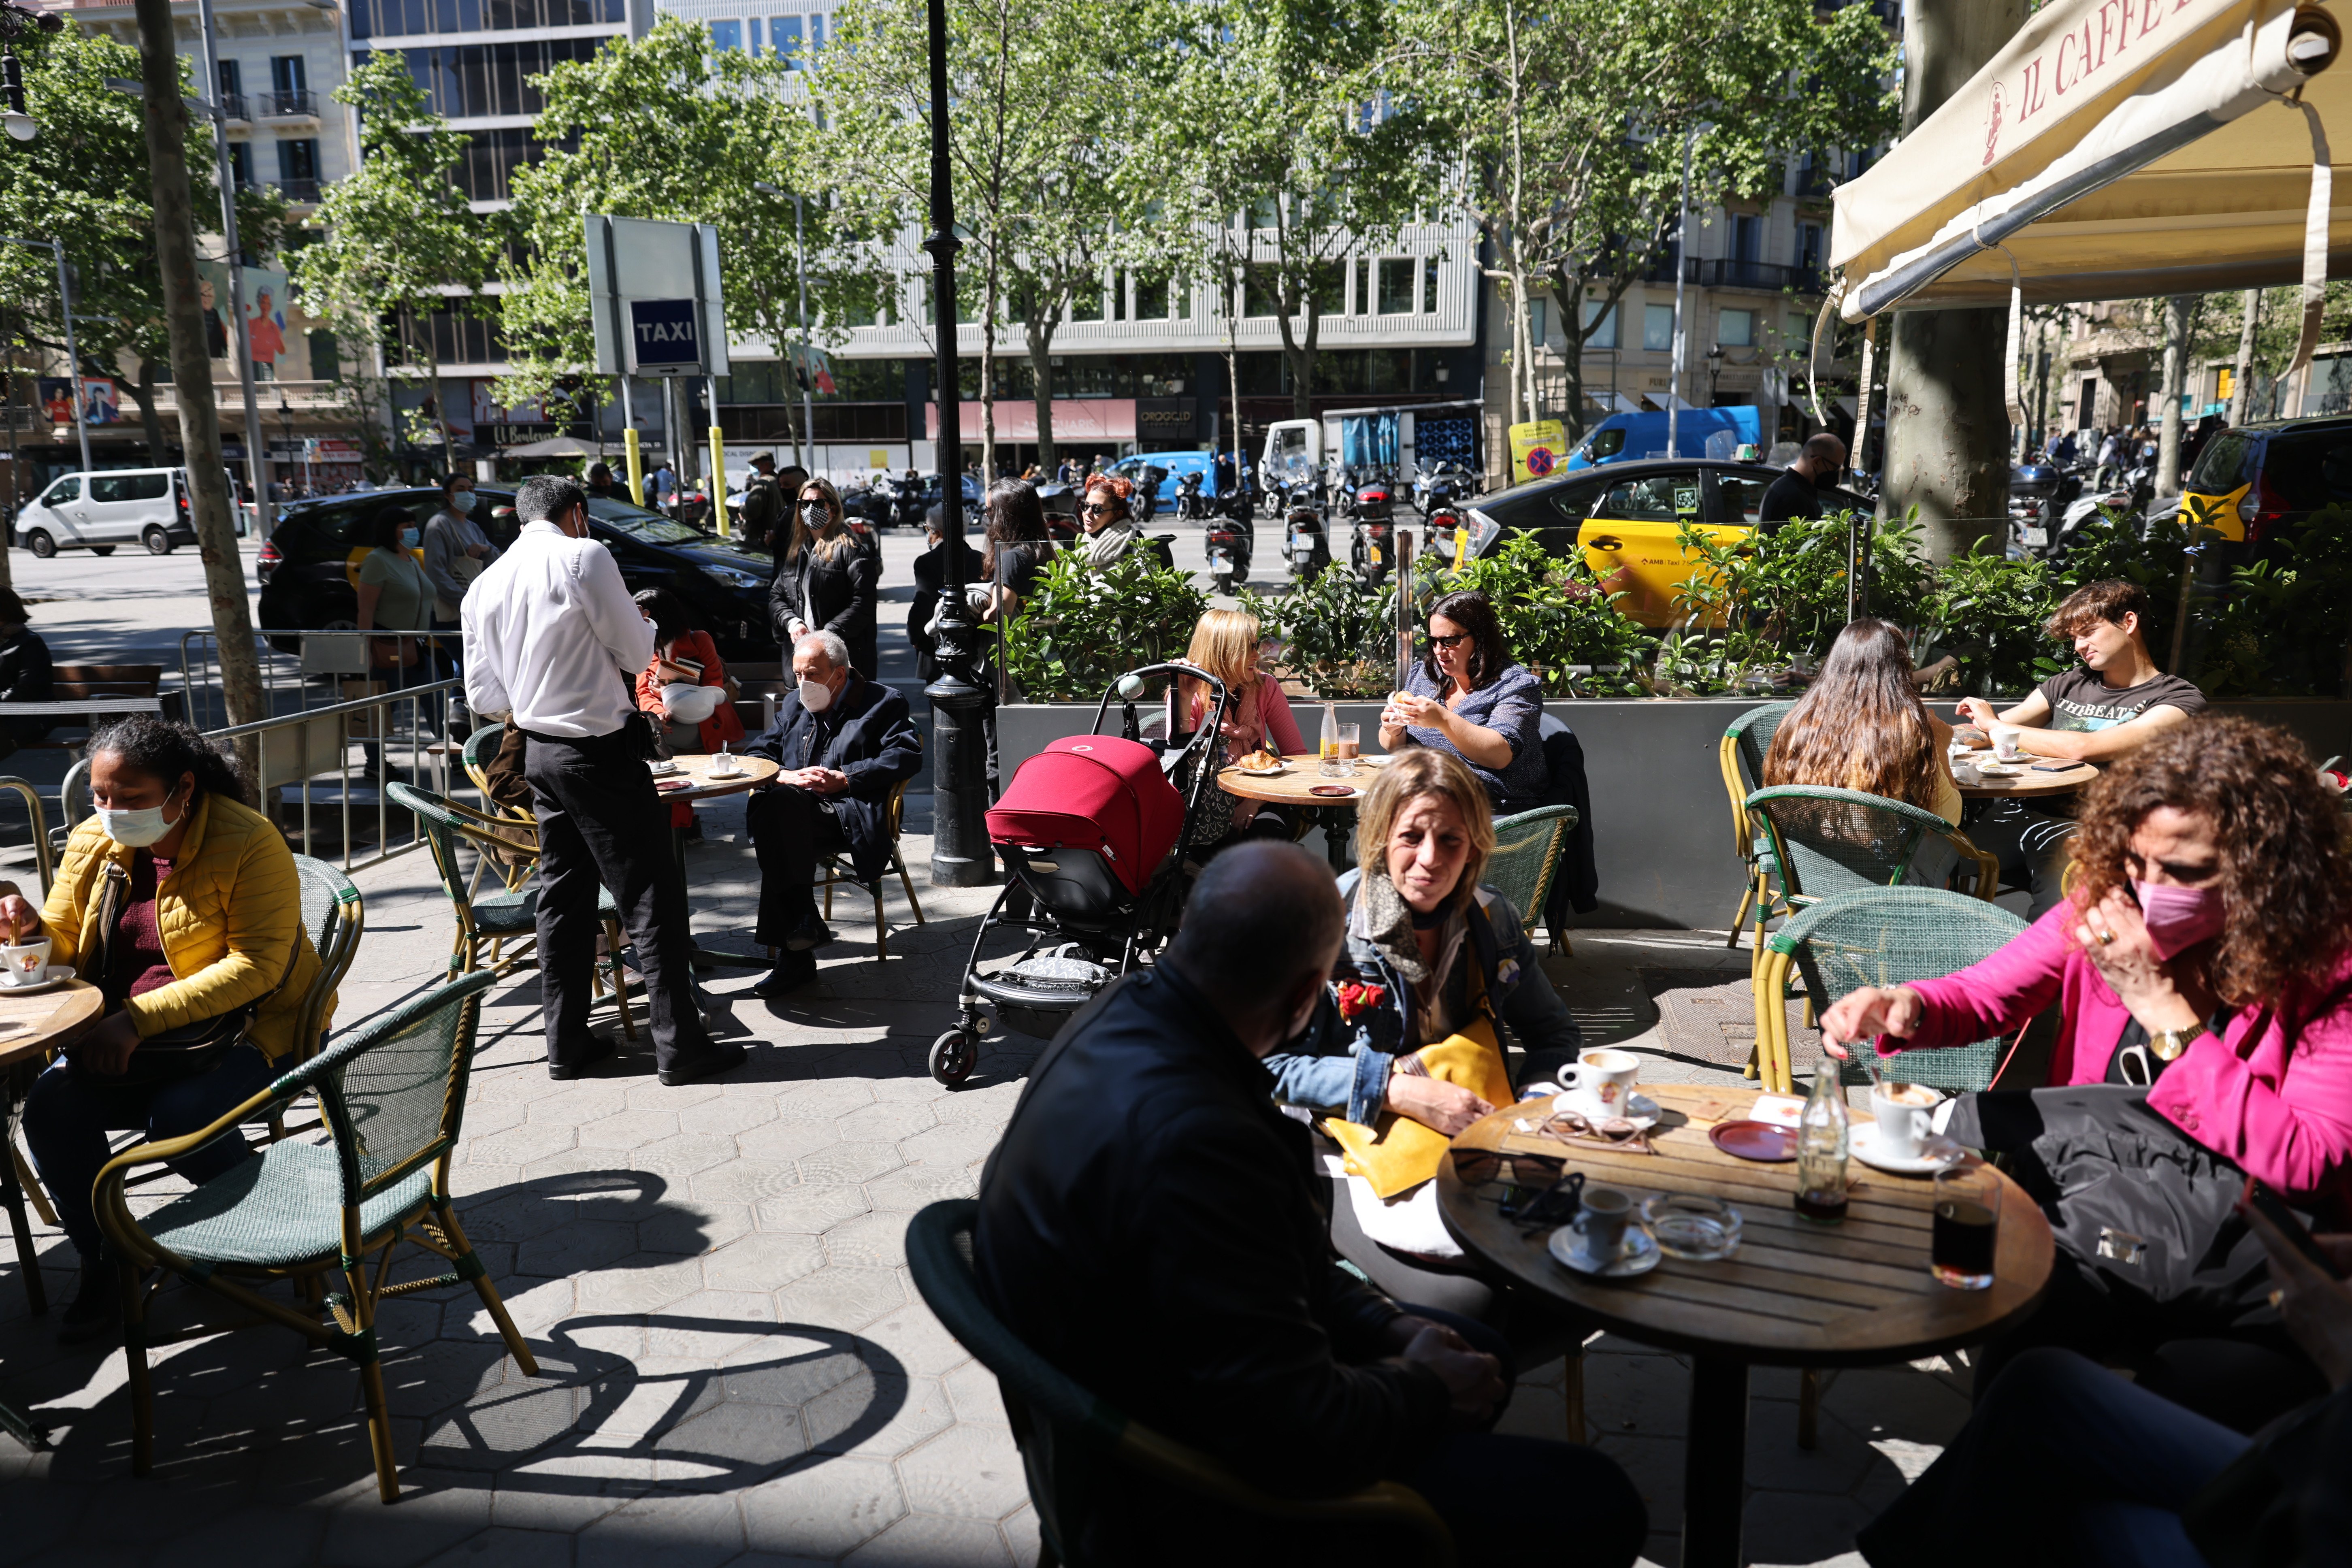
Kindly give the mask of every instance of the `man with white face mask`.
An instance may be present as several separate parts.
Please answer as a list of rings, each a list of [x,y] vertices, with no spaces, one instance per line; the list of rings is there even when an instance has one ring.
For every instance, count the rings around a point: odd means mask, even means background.
[[[858,676],[843,638],[827,630],[800,637],[792,650],[797,689],[780,704],[774,724],[743,749],[744,754],[774,760],[782,769],[773,785],[755,792],[747,805],[748,823],[761,870],[761,890],[755,940],[777,952],[775,969],[753,989],[762,995],[776,995],[815,978],[815,950],[835,939],[819,916],[811,885],[820,856],[846,851],[861,880],[880,876],[892,854],[886,807],[894,786],[920,771],[921,743],[906,700],[894,689]]]

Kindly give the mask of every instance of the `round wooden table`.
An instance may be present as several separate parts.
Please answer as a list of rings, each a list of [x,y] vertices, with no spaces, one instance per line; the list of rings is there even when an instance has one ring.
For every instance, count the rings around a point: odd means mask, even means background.
[[[1514,1122],[1543,1114],[1526,1106],[1502,1109],[1470,1126],[1454,1142],[1454,1150],[1554,1154],[1589,1178],[1645,1198],[1657,1192],[1700,1193],[1727,1201],[1741,1212],[1744,1239],[1731,1258],[1708,1263],[1664,1258],[1648,1274],[1608,1282],[1572,1273],[1550,1258],[1548,1230],[1526,1233],[1497,1211],[1498,1187],[1463,1184],[1449,1160],[1440,1165],[1438,1200],[1448,1228],[1475,1258],[1562,1302],[1605,1329],[1695,1358],[1685,1448],[1684,1568],[1729,1568],[1738,1561],[1749,1364],[1828,1367],[1899,1363],[1982,1342],[2021,1319],[2038,1303],[2053,1268],[2053,1237],[2040,1210],[2005,1176],[1994,1287],[1979,1292],[1949,1289],[1928,1273],[1932,1181],[1885,1173],[1853,1160],[1848,1218],[1834,1226],[1806,1222],[1793,1212],[1795,1163],[1767,1164],[1735,1160],[1711,1144],[1706,1127],[1745,1116],[1755,1091],[1683,1085],[1645,1087],[1664,1113],[1651,1140],[1655,1154],[1618,1153],[1519,1133]]]
[[[1336,872],[1344,872],[1353,865],[1347,853],[1347,843],[1362,795],[1387,759],[1386,755],[1360,756],[1349,778],[1330,780],[1321,776],[1318,753],[1285,756],[1285,771],[1273,776],[1255,776],[1230,766],[1220,771],[1214,782],[1233,796],[1304,811],[1324,828],[1328,861]],[[1355,793],[1346,797],[1321,796],[1311,793],[1317,785],[1349,785]]]
[[[697,802],[745,793],[774,780],[782,770],[780,763],[761,757],[735,755],[739,772],[727,777],[713,777],[709,771],[714,753],[678,753],[672,756],[678,771],[656,776],[656,786],[684,777],[691,787],[660,792],[664,802]],[[771,961],[761,955],[708,947],[697,940],[693,951],[693,961],[703,969],[720,964],[740,967],[762,967]],[[673,831],[674,850],[682,872],[685,868],[685,834],[683,828]]]
[[[98,1023],[103,1012],[103,994],[96,986],[77,979],[56,989],[26,995],[0,986],[0,1207],[5,1207],[31,1313],[44,1315],[47,1305],[14,1154],[23,1107],[34,1081],[55,1051],[77,1043]],[[0,1403],[0,1426],[34,1449],[46,1447],[42,1432],[24,1414]]]
[[[2035,772],[2034,764],[2064,759],[2044,759],[2028,755],[2011,765],[2020,768],[2019,773],[2000,777],[1982,777],[1974,784],[1957,782],[1959,795],[1968,799],[1986,799],[2045,796],[2074,793],[2099,778],[2102,770],[2087,763],[2075,763],[2060,772]],[[1990,751],[1972,753],[1977,759],[1992,760]]]

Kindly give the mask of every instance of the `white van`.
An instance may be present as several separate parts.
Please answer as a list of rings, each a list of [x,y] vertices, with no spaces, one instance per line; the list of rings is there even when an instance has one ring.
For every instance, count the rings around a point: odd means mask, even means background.
[[[176,545],[197,542],[188,502],[188,484],[184,468],[123,468],[63,475],[22,509],[15,523],[13,542],[46,559],[63,548],[87,548],[100,555],[110,554],[118,544],[139,542],[152,554],[169,554]]]

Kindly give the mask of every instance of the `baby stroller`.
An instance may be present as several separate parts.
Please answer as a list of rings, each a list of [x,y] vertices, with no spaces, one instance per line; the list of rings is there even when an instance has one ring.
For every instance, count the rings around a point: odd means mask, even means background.
[[[1022,764],[987,818],[991,842],[1008,866],[1008,883],[977,932],[960,993],[958,1023],[933,1042],[927,1065],[935,1080],[951,1088],[968,1079],[977,1061],[979,1040],[992,1030],[985,1003],[1005,1026],[1048,1039],[1105,985],[1154,956],[1178,926],[1190,884],[1184,853],[1218,766],[1229,697],[1223,681],[1189,665],[1165,662],[1129,672],[1105,692],[1088,734],[1057,740]],[[1187,731],[1181,678],[1197,681],[1211,696],[1200,728]],[[1024,944],[1016,956],[983,966],[982,949],[996,931],[1016,933]],[[1164,680],[1162,720],[1153,727],[1137,707],[1155,677]],[[1103,732],[1114,696],[1121,700],[1120,734]]]

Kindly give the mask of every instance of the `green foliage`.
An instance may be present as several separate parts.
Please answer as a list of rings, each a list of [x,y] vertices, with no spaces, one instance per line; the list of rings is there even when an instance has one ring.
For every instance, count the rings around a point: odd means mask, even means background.
[[[1259,616],[1263,634],[1285,645],[1278,662],[1285,673],[1305,680],[1317,694],[1331,697],[1384,697],[1394,686],[1394,621],[1397,590],[1392,577],[1377,592],[1366,594],[1349,571],[1337,565],[1280,597],[1248,596],[1242,606]]]
[[[2347,689],[2347,641],[2352,639],[2352,510],[2333,503],[2317,511],[2276,547],[2278,553],[2233,569],[2225,586],[2198,595],[2199,617],[2191,628],[2189,665],[2208,698],[2342,695]]]
[[[1949,655],[1958,660],[1958,682],[1946,689],[1985,698],[2018,697],[2063,667],[2042,625],[2071,586],[2045,560],[2014,561],[1975,548],[1944,564],[1923,606],[1924,626],[1916,648],[1921,657]]]
[[[1116,677],[1126,670],[1179,657],[1188,647],[1194,626],[1210,602],[1186,574],[1163,569],[1150,552],[1136,549],[1104,569],[1088,569],[1075,550],[1055,553],[1021,612],[1005,628],[1005,670],[1028,700],[1095,700]]]
[[[1537,674],[1548,692],[1559,695],[1630,694],[1641,689],[1632,672],[1647,662],[1646,635],[1617,608],[1622,595],[1605,591],[1580,552],[1562,558],[1549,554],[1533,533],[1518,530],[1486,557],[1464,563],[1458,570],[1442,565],[1425,579],[1424,605],[1437,595],[1457,591],[1482,591],[1496,607],[1499,622],[1515,660]]]

